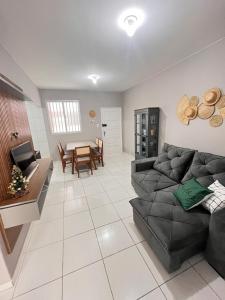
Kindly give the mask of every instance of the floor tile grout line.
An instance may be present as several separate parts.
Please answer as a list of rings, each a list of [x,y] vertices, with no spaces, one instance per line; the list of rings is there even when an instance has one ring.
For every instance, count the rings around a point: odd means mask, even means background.
[[[110,223],[106,225],[100,226],[102,227],[94,228],[89,230],[72,236],[64,239],[64,240],[68,240],[79,236],[90,232],[92,231],[96,231],[96,229],[116,223],[120,222],[122,220],[117,220],[116,222]],[[104,259],[113,256],[115,254],[119,253],[136,245],[140,244],[145,241],[145,240],[138,242],[136,242],[132,239],[133,244],[129,246],[115,252],[104,257],[102,258]],[[53,242],[41,247],[31,250],[28,252],[27,253],[36,251],[37,250],[42,249],[49,246],[54,244],[61,243],[64,241],[62,240],[58,240],[60,241]],[[82,268],[89,266],[87,265],[83,267]]]
[[[99,259],[98,259],[92,262],[87,264],[87,265],[82,266],[72,271],[69,271],[69,272],[62,275],[62,278],[66,277],[70,275],[78,272],[91,266],[97,263],[102,261],[103,259],[101,258]]]
[[[66,237],[64,235],[63,239],[61,239],[57,241],[51,242],[47,244],[41,246],[33,249],[29,249],[24,252],[24,253],[28,253],[44,248],[54,244],[62,242],[63,240],[67,240],[72,238],[86,233],[91,231],[96,230],[105,226],[107,226],[116,223],[120,221],[122,221],[123,225],[126,227],[126,226],[123,221],[123,220],[132,217],[131,216],[121,219],[119,219],[109,223],[107,223],[98,227],[94,227],[88,230],[75,234],[71,235],[72,236]],[[125,229],[128,231],[129,235],[134,243],[134,245],[138,244],[144,241],[146,240],[144,240],[136,242],[132,237],[127,229],[127,228]],[[56,220],[64,220],[60,218]],[[63,236],[64,234],[64,229],[63,231]],[[87,210],[88,212],[90,211],[88,210]],[[50,223],[49,221],[48,223]]]
[[[155,280],[156,283],[162,292],[166,299],[166,295],[164,294],[162,288],[161,290],[161,286],[178,276],[188,270],[194,267],[189,263],[189,267],[187,268],[183,271],[177,274],[176,274],[161,284],[159,284],[155,276],[148,265],[146,261],[141,252],[137,246],[139,244],[143,244],[141,243],[145,241],[143,241],[137,244],[135,244],[136,247],[139,253],[147,266],[147,267]],[[150,290],[149,294],[151,292]]]
[[[122,222],[126,229],[126,230],[131,238],[135,245],[139,244],[145,241],[146,240],[143,240],[136,242],[132,236],[127,228],[126,223],[125,225],[124,219],[127,219],[131,217],[127,217],[120,220],[122,221]]]
[[[98,262],[103,261],[105,260],[103,259],[106,259],[114,255],[124,251],[135,246],[136,245],[132,245],[123,249],[119,250],[116,252],[105,257],[102,256],[102,258],[95,261],[79,268],[75,270],[69,272],[63,275],[62,277],[65,277],[71,274],[75,273],[92,265]],[[100,252],[101,254],[101,249]]]
[[[201,274],[201,273],[196,270],[195,266],[196,264],[192,266],[194,270],[209,287],[220,300],[223,300],[211,286]]]
[[[162,285],[174,278],[175,277],[186,271],[190,268],[194,266],[191,264],[190,263],[190,267],[186,269],[182,272],[181,272],[176,275],[172,277],[168,280],[163,283],[163,284],[159,285],[160,290],[161,289],[161,285]],[[119,220],[113,222],[112,223],[106,224],[105,224],[101,226],[100,227],[108,225],[119,221]],[[127,199],[121,199],[120,201],[116,201],[117,204],[119,202],[125,200]],[[124,218],[120,218],[120,221],[121,219],[123,223],[125,227],[126,227],[123,221],[123,219],[126,219]],[[106,205],[108,204],[103,204],[105,205],[98,206],[101,207]],[[132,237],[131,237],[135,244],[136,246],[136,244]],[[105,190],[104,190],[106,193],[108,195],[107,191]],[[122,250],[120,251],[122,251],[126,249],[128,248],[126,248]],[[115,209],[116,209],[114,205],[113,205]],[[91,211],[90,207],[89,210],[90,211]],[[111,255],[117,254],[115,253]],[[112,204],[114,203],[113,201]],[[97,229],[96,227],[95,230]],[[129,232],[128,233],[130,236]],[[154,275],[153,277],[155,278]],[[131,195],[130,197],[132,197]],[[98,208],[97,206],[96,208]],[[87,195],[86,196],[87,198]],[[89,203],[88,204],[89,206]]]
[[[157,287],[148,292],[141,296],[136,299],[136,300],[140,300],[144,297],[150,294],[154,291],[158,289],[159,289],[158,285]]]
[[[39,224],[43,224],[53,221],[60,219],[63,219],[63,221],[65,217],[63,213],[63,218],[56,218],[58,219],[47,221]],[[117,222],[121,220],[122,222],[122,218],[119,215],[117,209],[116,211],[120,219],[115,221],[116,222],[111,222],[113,223]],[[132,247],[136,245],[135,240],[134,242],[131,236],[131,238],[134,243],[135,244],[130,247]],[[96,233],[96,229],[99,228],[99,227],[96,228],[95,227],[91,230],[95,230]],[[60,277],[57,279],[54,279],[53,281],[58,280],[60,278],[62,277]],[[105,224],[101,226],[100,227],[104,226],[109,225],[107,224]],[[50,282],[48,282],[42,285],[45,285],[52,281],[48,281]],[[52,204],[55,205],[60,204],[62,203],[58,203],[56,204]],[[91,216],[90,210],[90,208],[89,206],[89,212]],[[102,255],[103,264],[104,262],[103,256]],[[118,252],[120,252],[126,249],[123,249]],[[107,275],[108,275],[106,269],[105,270]],[[64,203],[65,203],[65,199],[64,201],[61,202]],[[56,243],[61,241],[57,241],[54,243]],[[46,246],[48,245],[46,245],[42,247],[40,248],[42,248]],[[126,199],[121,199],[121,201],[124,200]],[[112,255],[113,255],[117,253],[113,253]],[[35,289],[39,288],[38,286],[37,288],[33,288]],[[27,293],[30,292],[29,290]],[[65,239],[66,238],[62,239],[65,240]],[[114,208],[116,209],[115,206]],[[92,222],[93,224],[93,219]],[[124,226],[126,227],[125,224]],[[64,234],[64,229],[63,232]],[[129,232],[128,233],[130,236]],[[38,249],[33,249],[36,250]],[[101,253],[101,248],[100,251]],[[49,206],[51,206],[50,204]],[[108,223],[110,224],[112,223]],[[64,206],[63,207],[64,209]],[[91,217],[92,219],[92,216]],[[97,239],[97,236],[96,237]]]
[[[60,243],[64,242],[63,241],[63,239],[60,239],[60,240],[48,243],[48,244],[41,246],[37,248],[28,250],[26,253],[28,254],[32,252],[34,252],[38,250],[42,249],[46,247],[48,247],[55,244]]]
[[[158,280],[157,282],[156,278],[148,265],[146,261],[141,253],[141,252],[138,247],[139,246],[135,245],[137,250],[139,253],[143,261],[147,267],[154,279],[157,285],[157,287],[159,287]]]
[[[160,287],[172,280],[178,276],[191,269],[193,269],[193,266],[189,265],[186,269],[182,271],[177,274],[176,274],[170,278],[168,279],[164,282],[160,284],[159,283],[159,287]]]
[[[22,270],[25,258],[30,252],[40,249],[53,244],[63,242],[63,240],[62,240],[55,242],[33,250],[25,250],[24,255],[23,262],[22,260],[20,271],[17,277],[15,285],[13,289],[13,294],[12,299],[13,299],[30,292],[31,291],[37,289],[42,286],[46,285],[52,282],[60,279],[61,278],[62,280],[62,276],[57,278],[42,285],[32,289],[22,294],[18,295],[15,297],[14,297],[17,284],[18,284],[19,278],[22,272]],[[32,231],[29,238],[29,241],[26,248],[29,249],[29,247],[32,235],[33,229],[34,226],[30,225],[32,226]],[[42,222],[39,224],[44,224],[52,222],[51,221],[49,222]],[[64,217],[63,215],[63,218],[57,218],[56,220],[60,220],[65,218]],[[64,219],[63,222],[62,222],[64,225]],[[63,208],[64,210],[64,206],[63,204]],[[55,220],[51,220],[54,221],[56,221]],[[64,234],[64,229],[63,232]],[[63,202],[64,204],[64,201]],[[63,262],[63,259],[62,260]]]
[[[105,264],[103,257],[103,255],[101,249],[100,244],[98,239],[96,230],[94,230],[95,232],[95,234],[98,245],[101,257],[102,257],[102,260],[104,267],[105,272],[109,286],[112,297],[113,300],[114,300],[114,297],[112,289],[108,275]],[[89,211],[91,218],[93,226],[94,226],[94,222],[91,214],[89,205],[88,203]]]
[[[27,294],[40,288],[50,284],[58,280],[62,279],[62,276],[58,277],[55,278],[55,279],[48,281],[29,290],[16,296],[12,298],[13,300],[18,298],[19,297],[20,297]]]
[[[166,300],[168,299],[163,290],[161,287],[161,285],[159,288],[163,295]]]
[[[109,255],[105,257],[102,256],[103,258],[99,260],[85,266],[78,269],[67,274],[63,275],[63,277],[68,275],[69,274],[76,272],[93,264],[97,262],[105,259],[116,254],[139,244],[143,242],[143,241],[136,243],[133,239],[126,227],[123,221],[125,219],[130,217],[125,217],[124,219],[120,218],[120,219],[110,223],[102,225],[103,226],[97,227],[92,229],[67,238],[65,239],[69,239],[75,236],[80,235],[87,232],[94,230],[96,231],[96,229],[112,224],[117,222],[122,221],[129,235],[134,243],[134,245],[130,246],[113,253],[114,254]],[[181,274],[194,266],[195,264],[193,265],[189,263],[191,265],[183,271],[175,275],[166,281],[159,285],[157,286],[161,289],[162,284],[163,285],[173,279],[177,276]],[[151,293],[151,291],[146,294],[146,295],[150,293]],[[140,252],[141,256],[143,255]],[[216,292],[213,289],[214,293]],[[90,208],[88,211],[90,212]],[[153,274],[152,274],[154,278],[155,278]],[[162,292],[164,294],[162,290],[161,290]],[[142,298],[144,296],[143,294]],[[93,224],[93,219],[92,222]],[[219,297],[217,294],[216,295]]]
[[[126,232],[127,232],[131,239],[131,240],[134,244],[130,246],[120,250],[121,251],[117,251],[117,252],[103,258],[103,259],[104,267],[105,265],[104,259],[105,259],[121,252],[133,247],[137,247],[136,248],[141,256],[144,262],[147,266],[147,267],[152,275],[157,285],[158,286],[154,289],[160,288],[157,281],[156,280],[154,276],[148,266],[141,254],[137,246],[138,243],[136,244],[128,230],[123,221],[124,218],[121,218],[121,217],[118,212],[115,206],[113,204],[113,206],[116,211],[118,216],[119,216],[120,220],[113,223],[120,222],[121,222],[125,228]],[[106,266],[105,269],[105,270],[108,278],[108,274],[107,273]],[[100,252],[101,250],[100,246],[99,244]],[[144,296],[142,296],[137,299],[139,299]],[[96,237],[97,239],[97,235],[96,233]],[[107,225],[102,225],[105,226]],[[111,284],[110,287],[111,289]],[[112,293],[112,288],[111,291]],[[149,293],[151,292],[150,290]],[[103,257],[103,255],[101,256]],[[108,280],[109,282],[109,279]],[[109,283],[110,285],[110,282]],[[112,294],[113,296],[113,293]]]
[[[28,252],[26,252],[26,250],[29,246],[31,239],[32,235],[33,227],[32,225],[29,226],[32,226],[31,231],[29,238],[29,241],[27,242],[26,249],[24,249],[24,253],[23,251],[20,255],[24,255],[23,256],[21,263],[20,268],[18,271],[17,278],[15,279],[15,283],[13,287],[13,289],[12,300],[14,297],[15,291],[18,284],[19,279],[21,275],[23,267],[27,254],[28,256]],[[29,235],[29,230],[28,233]]]

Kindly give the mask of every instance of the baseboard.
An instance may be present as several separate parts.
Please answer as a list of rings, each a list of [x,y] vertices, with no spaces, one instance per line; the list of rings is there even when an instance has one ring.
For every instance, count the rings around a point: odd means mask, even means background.
[[[0,285],[0,292],[11,288],[13,287],[13,285],[12,281],[10,281],[6,283]]]

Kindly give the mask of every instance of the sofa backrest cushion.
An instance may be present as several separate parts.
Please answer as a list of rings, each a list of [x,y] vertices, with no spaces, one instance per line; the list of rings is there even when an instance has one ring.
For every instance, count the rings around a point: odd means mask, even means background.
[[[200,152],[196,152],[193,159],[192,163],[183,179],[182,178],[182,183],[194,177],[198,180],[199,183],[206,187],[207,187],[211,184],[216,180],[219,180],[220,183],[225,186],[225,157],[220,156],[208,153]]]
[[[188,166],[190,165],[195,152],[195,150],[184,148],[179,147],[165,143],[163,149],[162,153],[160,154],[154,164],[154,169],[155,169],[177,182],[181,181],[186,171]]]

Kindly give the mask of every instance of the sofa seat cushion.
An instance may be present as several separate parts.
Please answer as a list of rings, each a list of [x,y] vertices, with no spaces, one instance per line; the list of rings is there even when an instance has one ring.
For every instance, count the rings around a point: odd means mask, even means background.
[[[225,186],[225,157],[220,156],[208,153],[200,152],[196,152],[193,159],[192,163],[188,171],[182,180],[182,184],[183,183],[193,177],[195,177],[200,184],[206,187],[207,187],[217,180],[223,185]]]
[[[196,207],[191,210],[191,212],[186,212],[180,205],[173,194],[173,192],[180,186],[178,185],[163,190],[151,193],[151,196],[147,199],[136,198],[131,200],[130,202],[133,207],[142,217],[156,238],[167,251],[178,250],[185,247],[198,243],[200,239],[206,240],[208,234],[208,230],[210,214],[202,207]]]
[[[154,164],[154,168],[173,180],[177,182],[181,181],[187,169],[191,163],[193,157],[195,152],[195,150],[194,150],[178,147],[165,143],[163,149],[162,153],[160,154],[159,155]]]
[[[152,192],[155,191],[174,185],[178,184],[177,183],[158,171],[153,169],[150,169],[150,170],[138,172],[132,174],[132,181],[140,187],[146,194],[147,195]]]

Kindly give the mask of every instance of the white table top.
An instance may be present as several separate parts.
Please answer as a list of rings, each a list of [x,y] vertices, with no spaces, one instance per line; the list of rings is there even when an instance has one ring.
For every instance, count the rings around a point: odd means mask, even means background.
[[[77,147],[81,147],[90,146],[91,148],[95,148],[97,146],[94,142],[90,141],[83,141],[81,142],[72,142],[67,144],[66,146],[66,150],[69,151],[73,150]]]

